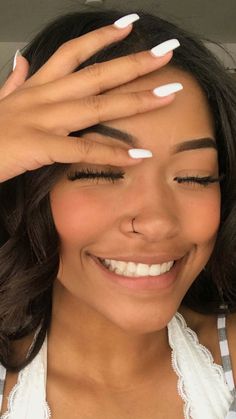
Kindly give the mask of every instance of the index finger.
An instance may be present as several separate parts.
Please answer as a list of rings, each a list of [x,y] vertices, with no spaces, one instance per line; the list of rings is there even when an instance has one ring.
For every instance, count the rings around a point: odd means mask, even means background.
[[[120,40],[126,36],[131,32],[132,24],[124,28],[119,28],[113,24],[112,24],[87,33],[77,38],[72,39],[62,44],[43,66],[32,76],[24,83],[24,87],[37,86],[57,79],[69,74],[90,57],[100,50],[112,43]],[[127,15],[127,19],[129,15],[132,22],[140,18],[137,14]]]

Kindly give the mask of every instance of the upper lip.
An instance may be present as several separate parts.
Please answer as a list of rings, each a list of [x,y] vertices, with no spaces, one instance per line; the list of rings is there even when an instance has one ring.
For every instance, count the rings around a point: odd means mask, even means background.
[[[175,261],[180,259],[184,256],[175,255],[171,254],[161,254],[153,256],[149,255],[145,256],[144,255],[140,255],[140,256],[136,254],[135,256],[133,255],[129,257],[128,255],[124,256],[120,255],[116,256],[106,256],[106,257],[93,255],[99,259],[110,259],[119,261],[130,262],[148,264],[161,264],[166,263],[171,261]]]

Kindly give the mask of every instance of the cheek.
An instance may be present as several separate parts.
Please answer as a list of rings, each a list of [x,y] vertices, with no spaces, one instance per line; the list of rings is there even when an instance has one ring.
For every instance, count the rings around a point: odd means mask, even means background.
[[[184,231],[186,231],[190,238],[194,238],[194,241],[198,244],[205,244],[214,240],[218,230],[220,222],[220,190],[213,190],[211,191],[204,191],[203,194],[205,195],[200,195],[191,200],[191,199],[182,202],[182,209],[184,224]]]
[[[66,191],[60,190],[60,194],[56,189],[51,192],[50,196],[51,208],[56,229],[61,239],[64,243],[67,242],[71,244],[76,243],[78,244],[78,239],[82,240],[92,238],[103,229],[108,219],[109,214],[107,210],[105,214],[104,208],[109,208],[100,197],[96,199],[96,194],[92,193],[75,190],[71,191]]]

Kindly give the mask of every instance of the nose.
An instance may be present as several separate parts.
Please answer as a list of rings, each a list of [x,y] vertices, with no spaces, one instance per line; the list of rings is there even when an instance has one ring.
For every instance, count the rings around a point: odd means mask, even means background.
[[[175,237],[179,234],[181,221],[179,212],[178,211],[178,205],[174,197],[173,192],[163,185],[152,184],[151,186],[149,181],[147,186],[141,185],[133,191],[129,197],[129,216],[126,216],[127,222],[125,229],[128,233],[151,242],[155,242],[167,240]],[[136,234],[132,231],[134,227]],[[132,225],[132,219],[135,218]]]

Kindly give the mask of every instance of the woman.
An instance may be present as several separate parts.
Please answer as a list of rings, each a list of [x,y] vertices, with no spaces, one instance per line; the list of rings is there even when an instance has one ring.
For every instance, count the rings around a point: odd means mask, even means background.
[[[2,88],[0,105],[1,191],[0,307],[1,327],[0,355],[3,399],[1,413],[5,419],[81,418],[146,419],[169,418],[210,419],[235,417],[236,332],[235,258],[236,89],[230,76],[198,39],[168,22],[143,12],[123,17],[121,11],[111,10],[104,12],[76,13],[62,17],[51,23],[26,47],[12,75]],[[128,149],[136,149],[138,159],[129,157]]]

